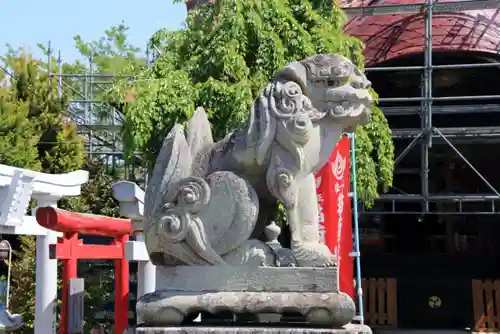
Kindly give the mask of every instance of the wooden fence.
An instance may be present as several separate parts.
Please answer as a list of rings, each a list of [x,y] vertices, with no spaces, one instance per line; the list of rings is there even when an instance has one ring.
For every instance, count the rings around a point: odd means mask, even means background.
[[[478,331],[500,331],[500,280],[472,280],[472,288],[473,306],[475,330]]]
[[[398,324],[397,309],[397,280],[394,278],[370,278],[368,279],[362,279],[363,297],[364,316],[366,324],[374,328],[396,328]]]

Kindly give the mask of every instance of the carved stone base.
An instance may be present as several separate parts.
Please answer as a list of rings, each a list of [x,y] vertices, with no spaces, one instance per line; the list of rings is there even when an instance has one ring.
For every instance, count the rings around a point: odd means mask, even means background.
[[[224,265],[210,266],[189,266],[157,267],[157,279],[156,290],[163,290],[194,291],[259,292],[338,292],[338,286],[337,281],[338,271],[337,267],[325,268],[303,267],[258,267],[245,265],[233,266]]]
[[[136,328],[125,333],[128,334],[257,334],[255,333],[264,334],[371,334],[372,332],[368,326],[350,324],[338,329],[322,328],[300,327],[272,327],[268,326],[264,327],[218,327],[192,326],[170,327],[152,327]]]
[[[234,314],[247,314],[276,313],[280,314],[288,312],[298,313],[304,316],[309,324],[331,327],[340,327],[349,323],[355,315],[355,304],[349,296],[343,293],[286,292],[192,292],[158,291],[142,297],[137,304],[137,314],[147,326],[176,325],[181,324],[187,316],[197,312],[207,312],[213,314],[224,312],[230,312]]]
[[[268,325],[261,315],[272,313],[278,316],[278,322],[284,322],[279,315],[295,313],[303,318],[302,322],[329,327],[341,327],[351,322],[355,314],[355,304],[349,296],[339,292],[337,281],[337,268],[277,267],[260,267],[244,265],[238,266],[218,265],[220,266],[189,266],[161,267],[157,269],[157,291],[140,298],[136,306],[137,314],[147,326],[186,325],[202,311],[205,318],[224,319],[238,319],[237,325],[243,324],[240,319],[254,319],[251,324],[245,320],[244,325]]]

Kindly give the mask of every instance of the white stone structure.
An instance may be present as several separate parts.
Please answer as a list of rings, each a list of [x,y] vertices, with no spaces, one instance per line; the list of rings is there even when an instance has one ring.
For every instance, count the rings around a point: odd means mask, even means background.
[[[49,174],[36,172],[0,164],[0,234],[33,235],[37,236],[36,245],[36,277],[35,334],[56,334],[57,272],[57,261],[49,258],[49,244],[55,244],[60,233],[45,229],[38,224],[35,217],[36,209],[32,210],[32,216],[26,216],[25,214],[31,199],[36,200],[36,207],[56,206],[59,199],[66,196],[78,196],[81,192],[81,186],[88,181],[88,171],[77,171],[65,174]],[[0,331],[10,330],[16,326],[20,326],[19,319],[7,312],[0,315],[0,323]]]
[[[151,263],[144,241],[143,225],[144,203],[144,191],[138,187],[135,183],[128,181],[120,181],[112,186],[113,195],[120,204],[120,215],[132,219],[132,233],[135,237],[136,241],[128,241],[125,246],[125,254],[127,261],[138,261],[137,284],[137,299],[147,293],[154,292],[156,287],[156,267]],[[137,321],[140,323],[141,321],[138,317]]]

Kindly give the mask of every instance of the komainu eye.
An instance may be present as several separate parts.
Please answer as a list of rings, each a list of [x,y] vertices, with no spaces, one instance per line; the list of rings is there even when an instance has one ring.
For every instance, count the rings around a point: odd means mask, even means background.
[[[339,85],[339,81],[337,80],[328,80],[327,83],[328,86],[331,87],[335,87]]]
[[[321,79],[315,79],[317,80],[313,80],[312,83],[316,86],[320,86],[318,87],[325,86],[328,84],[327,80]]]

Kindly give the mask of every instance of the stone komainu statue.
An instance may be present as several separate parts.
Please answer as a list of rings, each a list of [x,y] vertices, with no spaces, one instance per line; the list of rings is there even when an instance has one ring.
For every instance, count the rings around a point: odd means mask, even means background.
[[[205,111],[199,107],[188,124],[186,133],[181,125],[175,125],[165,140],[146,191],[145,226],[146,244],[153,263],[160,266],[183,265],[251,264],[275,266],[275,255],[267,244],[256,239],[270,222],[268,216],[278,200],[285,206],[291,233],[291,250],[296,265],[301,267],[328,266],[335,264],[331,252],[319,239],[318,211],[314,175],[327,161],[341,134],[354,131],[358,123],[368,121],[371,103],[370,83],[359,69],[343,56],[320,54],[285,66],[263,90],[253,103],[247,124],[218,142],[213,141],[209,122]]]

